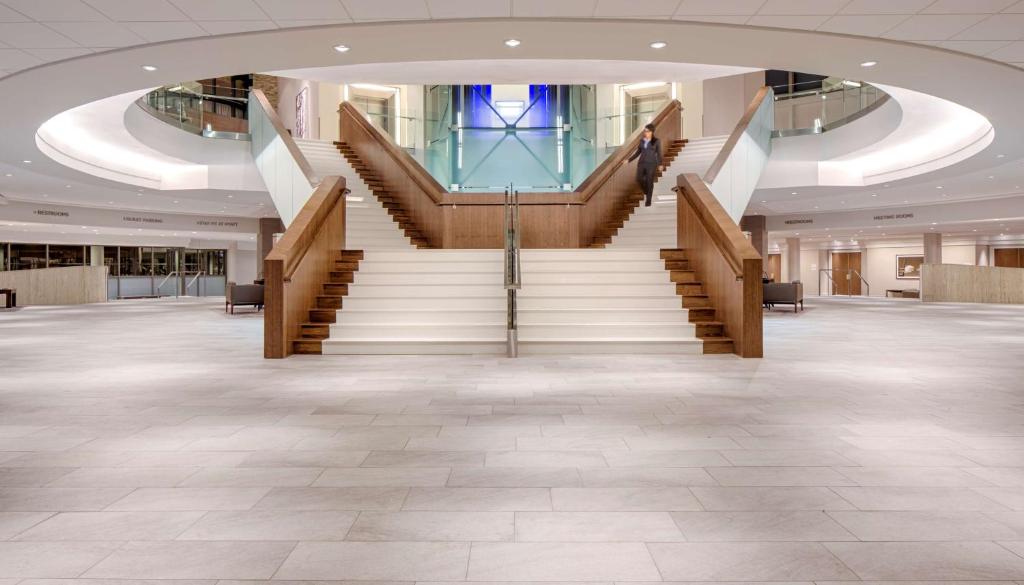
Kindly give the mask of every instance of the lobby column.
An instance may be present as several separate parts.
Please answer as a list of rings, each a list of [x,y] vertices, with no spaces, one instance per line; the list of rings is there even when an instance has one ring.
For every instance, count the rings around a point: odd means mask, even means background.
[[[923,260],[925,264],[942,264],[942,233],[927,233],[923,235],[924,247]]]
[[[801,280],[800,238],[786,238],[786,261],[788,281],[793,282]]]
[[[273,235],[276,233],[283,233],[285,229],[283,222],[278,218],[261,218],[259,222],[257,238],[257,252],[256,256],[257,266],[256,271],[258,280],[264,278],[264,259],[274,246]]]
[[[751,233],[751,242],[756,251],[760,254],[763,259],[767,260],[767,240],[766,217],[762,215],[750,215],[741,217],[740,226],[741,230]]]

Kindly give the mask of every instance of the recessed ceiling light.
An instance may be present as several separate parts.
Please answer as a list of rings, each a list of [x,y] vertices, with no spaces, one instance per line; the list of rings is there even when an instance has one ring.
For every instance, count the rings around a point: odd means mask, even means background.
[[[869,68],[877,65],[877,61],[867,61],[860,64],[861,67]]]
[[[1004,154],[998,154],[996,158],[1004,158],[1007,156]]]
[[[872,197],[876,197],[879,195],[876,193],[871,194]]]
[[[797,192],[791,192],[791,195],[796,195],[799,193]]]
[[[152,72],[157,70],[158,69],[156,66],[148,65],[144,65],[143,64],[142,69],[148,72]]]
[[[944,188],[943,186],[935,186],[937,187],[935,188],[940,190]]]
[[[666,47],[667,43],[663,41],[657,41],[650,43],[650,47],[654,49],[661,49]]]
[[[32,161],[27,159],[22,161],[25,164],[32,164]]]
[[[517,39],[508,39],[504,41],[505,46],[512,47],[512,48],[517,47],[521,45],[521,41]]]
[[[9,173],[6,173],[5,176],[8,177],[13,177],[13,174]]]
[[[345,53],[351,50],[347,45],[342,44],[338,44],[333,47],[333,50],[339,53]]]

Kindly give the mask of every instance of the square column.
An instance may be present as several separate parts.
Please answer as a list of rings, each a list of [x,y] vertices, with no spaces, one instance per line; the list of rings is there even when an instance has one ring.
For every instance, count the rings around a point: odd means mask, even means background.
[[[801,269],[800,242],[800,238],[786,238],[786,262],[788,281],[793,282],[801,280]]]
[[[942,233],[927,233],[923,235],[924,247],[924,264],[942,264]]]
[[[767,245],[767,240],[766,217],[762,215],[750,215],[741,217],[740,226],[741,230],[750,233],[751,241],[754,248],[763,259],[766,259]]]

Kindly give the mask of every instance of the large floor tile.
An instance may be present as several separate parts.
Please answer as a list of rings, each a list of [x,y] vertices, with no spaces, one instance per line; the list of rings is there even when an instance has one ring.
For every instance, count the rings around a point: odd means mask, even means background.
[[[470,551],[470,543],[394,542],[354,542],[332,543],[305,542],[299,544],[274,576],[278,580],[328,580],[351,581],[386,580],[417,581],[460,581],[465,579]]]
[[[515,516],[515,533],[517,542],[672,542],[684,540],[683,536],[667,512],[517,512]]]
[[[269,579],[292,550],[295,543],[285,542],[130,542],[87,571],[83,576],[95,579]]]
[[[1016,529],[1011,523],[1000,521],[1000,513],[929,511],[833,511],[828,514],[862,541],[959,541],[1012,540],[1024,537],[1024,524]]]
[[[351,541],[462,541],[466,542],[481,541],[513,541],[515,533],[515,517],[513,512],[452,512],[405,511],[401,512],[362,512],[345,539]]]
[[[254,507],[259,509],[296,510],[398,510],[408,494],[408,488],[378,488],[356,487],[349,488],[311,487],[309,488],[272,488]]]
[[[835,541],[856,540],[855,536],[822,511],[764,511],[710,512],[676,512],[671,515],[688,542],[761,541]]]
[[[240,511],[217,511],[209,512],[178,536],[178,540],[237,541],[290,541],[311,540],[322,541],[343,540],[357,517],[357,512],[350,512],[330,510],[284,510],[260,509]]]
[[[490,581],[596,581],[604,580],[627,581],[659,580],[660,576],[644,544],[632,543],[597,544],[541,543],[484,543],[473,545],[467,580]]]
[[[1024,559],[996,543],[986,542],[931,543],[912,542],[852,543],[832,543],[825,545],[861,578],[867,580],[1015,580],[1024,579]]]
[[[549,489],[541,488],[412,488],[403,506],[403,510],[450,511],[545,511],[551,510],[551,497]]]
[[[0,542],[0,576],[7,578],[72,578],[77,577],[115,551],[123,543],[109,542]]]
[[[857,576],[819,543],[759,543],[699,543],[653,544],[648,545],[663,578],[670,581],[804,581],[827,580],[857,580]]]
[[[65,512],[53,516],[41,523],[18,535],[15,540],[30,541],[65,541],[172,540],[203,516],[203,512]]]
[[[140,488],[111,504],[107,509],[115,511],[179,511],[202,510],[240,510],[249,509],[268,493],[270,488]]]
[[[702,510],[701,504],[689,489],[674,487],[641,487],[639,488],[555,488],[551,490],[553,508],[557,511],[663,511],[688,510]]]

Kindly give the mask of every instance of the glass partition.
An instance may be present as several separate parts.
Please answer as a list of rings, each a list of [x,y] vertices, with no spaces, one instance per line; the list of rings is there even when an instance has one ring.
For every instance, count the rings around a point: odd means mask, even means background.
[[[162,87],[147,94],[138,100],[138,105],[156,117],[187,132],[208,136],[243,134],[248,132],[247,108],[248,92],[246,88],[238,87],[226,87],[198,82],[186,82],[175,85]]]
[[[8,262],[9,250],[9,244],[5,243],[0,243],[0,271],[9,270]]]
[[[10,264],[11,270],[20,270],[45,268],[47,265],[45,244],[11,244],[10,249]]]
[[[791,83],[780,87],[785,93],[776,93],[774,121],[776,136],[818,133],[836,128],[867,114],[883,104],[889,95],[877,87],[863,82],[836,78],[826,78],[800,83]]]
[[[48,252],[48,267],[82,266],[86,264],[86,258],[85,247],[80,245],[50,245]]]

